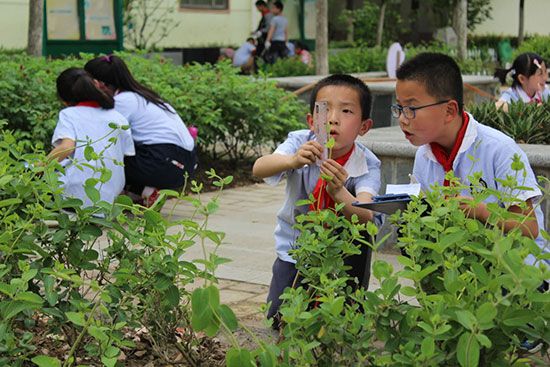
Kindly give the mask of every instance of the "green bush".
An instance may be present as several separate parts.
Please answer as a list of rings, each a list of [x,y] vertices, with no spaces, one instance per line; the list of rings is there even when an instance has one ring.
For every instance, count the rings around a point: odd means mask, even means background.
[[[196,125],[199,129],[199,148],[214,158],[226,157],[236,161],[252,154],[257,154],[262,146],[283,140],[288,131],[301,128],[306,111],[305,105],[297,100],[294,95],[276,87],[275,83],[262,77],[254,78],[240,76],[237,69],[226,63],[211,65],[190,65],[179,67],[159,57],[148,59],[136,54],[120,53],[136,78],[156,91],[175,108],[187,125]],[[18,139],[26,140],[29,146],[35,146],[38,142],[47,147],[57,120],[57,115],[62,106],[55,96],[55,80],[62,70],[71,66],[82,66],[91,55],[82,55],[82,59],[47,60],[20,55],[0,55],[0,67],[3,73],[0,82],[0,118],[8,121],[7,128],[13,130]]]
[[[515,103],[509,104],[509,109],[507,113],[500,109],[497,110],[493,101],[481,104],[476,104],[469,106],[468,110],[477,120],[486,125],[490,126],[503,132],[519,143],[534,144],[550,144],[550,101],[539,106],[535,104]]]
[[[43,154],[25,154],[23,143],[8,132],[0,136],[0,169],[2,173],[0,188],[0,366],[31,366],[31,361],[40,366],[62,366],[78,364],[114,366],[122,352],[134,351],[136,330],[145,330],[154,353],[168,363],[169,350],[180,349],[191,366],[205,362],[199,338],[192,330],[192,324],[200,324],[208,315],[192,315],[190,285],[200,279],[212,295],[218,292],[214,272],[217,266],[228,260],[218,257],[215,251],[205,251],[206,239],[218,249],[225,235],[207,228],[208,216],[217,210],[218,194],[204,204],[197,195],[187,196],[166,190],[161,191],[161,198],[172,197],[188,202],[195,210],[194,214],[178,220],[163,216],[154,209],[133,204],[129,198],[122,196],[113,204],[99,201],[97,186],[109,179],[110,175],[102,175],[100,179],[88,179],[83,185],[93,205],[84,209],[80,200],[62,197],[57,172],[63,168],[56,162],[47,163]],[[217,322],[234,331],[236,320],[233,311],[218,302],[212,310],[217,316]],[[182,257],[190,246],[203,246],[204,259],[184,261]],[[211,171],[210,175],[221,191],[233,178],[221,178]],[[174,336],[177,326],[186,330],[186,336],[179,340]],[[200,188],[192,184],[192,191],[199,192]],[[55,221],[58,226],[50,227],[48,222]]]
[[[371,246],[375,252],[382,241],[368,244],[361,234],[365,231],[375,237],[377,229],[374,224],[359,224],[355,215],[350,221],[328,209],[297,217],[297,228],[300,232],[293,255],[303,283],[283,294],[284,302],[280,310],[283,322],[282,338],[276,351],[283,366],[331,366],[335,365],[364,366],[526,366],[538,361],[536,356],[522,356],[519,347],[527,339],[541,341],[545,351],[550,341],[550,293],[541,293],[537,289],[550,275],[547,265],[525,265],[526,256],[531,253],[541,264],[546,257],[533,239],[523,236],[519,228],[504,233],[500,226],[503,220],[526,220],[507,210],[510,205],[518,205],[514,192],[523,185],[524,166],[516,155],[511,166],[517,174],[500,181],[501,191],[487,189],[481,180],[481,173],[473,173],[469,180],[473,184],[464,186],[449,174],[452,185],[448,187],[434,186],[432,191],[413,199],[405,211],[394,214],[389,220],[399,228],[398,246],[408,255],[397,258],[403,269],[395,274],[392,264],[376,259],[372,265],[372,274],[381,285],[377,290],[353,289],[348,285],[356,280],[348,278],[343,259],[359,252],[359,246]],[[495,202],[487,205],[490,216],[486,224],[470,218],[465,212],[470,205],[481,202],[493,195],[502,205]],[[464,189],[472,193],[472,202],[458,196]],[[399,278],[408,280],[407,286],[399,283]],[[299,205],[309,205],[313,200],[305,200]]]
[[[384,71],[385,69],[387,51],[385,48],[369,47],[360,47],[345,50],[329,56],[329,63],[330,73],[358,73],[372,71]]]
[[[539,54],[542,58],[546,60],[550,60],[550,36],[534,36],[523,42],[514,52],[513,56],[516,57],[520,54],[526,52],[533,52]]]
[[[312,62],[312,66],[309,66],[300,61],[299,57],[289,57],[287,58],[277,59],[275,63],[271,64],[261,63],[260,67],[265,74],[270,76],[279,77],[295,76],[304,75],[315,75],[315,67]],[[314,55],[311,56],[314,58]]]

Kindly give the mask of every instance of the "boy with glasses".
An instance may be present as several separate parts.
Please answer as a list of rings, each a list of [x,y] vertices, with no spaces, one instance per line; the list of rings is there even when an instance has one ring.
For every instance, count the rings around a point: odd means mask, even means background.
[[[526,155],[512,139],[501,132],[477,122],[473,116],[463,111],[463,83],[460,69],[454,60],[447,55],[435,53],[422,53],[401,65],[397,71],[396,94],[397,104],[391,106],[392,115],[399,120],[400,126],[406,137],[413,145],[418,146],[414,163],[413,174],[423,190],[430,190],[430,185],[437,183],[448,187],[449,183],[445,178],[446,172],[453,170],[455,176],[464,184],[468,186],[468,176],[476,172],[481,172],[483,181],[490,189],[505,190],[497,180],[516,175],[511,167],[513,155],[518,154],[526,168],[525,181],[521,183],[523,187],[531,189],[517,190],[517,198],[527,203],[525,210],[516,205],[511,205],[509,211],[521,214],[528,218],[524,221],[506,220],[500,223],[506,232],[514,228],[520,228],[524,236],[533,237],[544,252],[548,251],[539,229],[544,229],[543,213],[537,202],[541,199],[542,195]],[[468,215],[485,223],[490,215],[486,203],[496,201],[495,197],[489,197],[485,203],[481,203],[473,210],[468,210]],[[530,254],[526,262],[532,265],[535,259]],[[464,191],[461,195],[468,200],[471,193]]]

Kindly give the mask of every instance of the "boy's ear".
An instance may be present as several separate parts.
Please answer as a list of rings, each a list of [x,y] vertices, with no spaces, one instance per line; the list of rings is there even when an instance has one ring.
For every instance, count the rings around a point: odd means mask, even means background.
[[[454,120],[460,113],[459,114],[460,108],[459,110],[458,102],[454,100],[451,100],[451,101],[447,103],[446,110],[446,121],[450,122]]]
[[[361,123],[361,127],[359,131],[359,135],[362,136],[365,134],[372,128],[373,124],[373,120],[369,118],[370,119],[363,120]]]
[[[309,128],[312,132],[313,131],[314,125],[313,117],[311,113],[308,113],[306,116],[306,120]]]

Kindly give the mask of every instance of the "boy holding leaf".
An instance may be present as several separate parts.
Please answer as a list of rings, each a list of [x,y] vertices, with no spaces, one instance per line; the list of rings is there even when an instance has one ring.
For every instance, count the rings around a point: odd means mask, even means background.
[[[308,129],[290,132],[286,140],[272,153],[259,158],[254,165],[252,174],[265,180],[268,184],[276,185],[285,175],[287,179],[285,203],[277,215],[277,226],[275,230],[275,244],[278,257],[273,266],[273,275],[267,300],[271,303],[267,318],[275,317],[281,304],[279,297],[286,287],[291,287],[297,273],[294,260],[288,252],[292,249],[300,233],[294,226],[296,217],[311,210],[333,208],[338,204],[345,204],[340,212],[348,218],[355,214],[364,223],[373,220],[373,212],[350,205],[355,201],[370,202],[380,187],[380,162],[374,154],[365,147],[355,141],[357,136],[366,134],[373,124],[370,118],[371,96],[368,87],[360,80],[348,75],[335,74],[323,79],[313,89],[310,102],[310,112],[307,116]],[[316,141],[314,130],[313,112],[316,102],[327,102],[327,113],[330,153],[329,157],[319,165],[315,163],[322,158],[324,147]],[[352,261],[350,275],[355,276],[361,281],[370,260],[370,251],[363,251],[362,255],[350,257]],[[311,193],[315,199],[315,203],[309,206],[297,206],[295,202],[307,199]]]

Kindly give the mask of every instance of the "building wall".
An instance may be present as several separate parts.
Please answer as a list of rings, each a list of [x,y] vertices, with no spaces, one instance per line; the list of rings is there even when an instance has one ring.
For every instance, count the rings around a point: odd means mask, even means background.
[[[27,41],[29,1],[27,0],[0,0],[0,48],[22,48],[26,47]]]
[[[519,4],[520,0],[492,0],[492,18],[477,26],[473,33],[478,34],[500,34],[513,36],[517,36],[519,25]],[[548,16],[550,13],[550,0],[526,0],[524,7],[524,29],[526,34],[531,34],[550,35],[550,27],[548,27]]]
[[[171,9],[169,18],[179,23],[158,46],[165,47],[222,46],[236,46],[241,45],[256,27],[260,19],[260,14],[256,9],[254,5],[255,0],[229,0],[229,9],[224,11],[215,11],[183,9],[179,8],[177,0],[165,0],[164,7]],[[7,48],[25,48],[27,41],[28,17],[29,0],[0,0],[0,47]],[[299,38],[299,26],[298,22],[299,6],[299,0],[286,0],[284,14],[289,20],[289,38]]]

